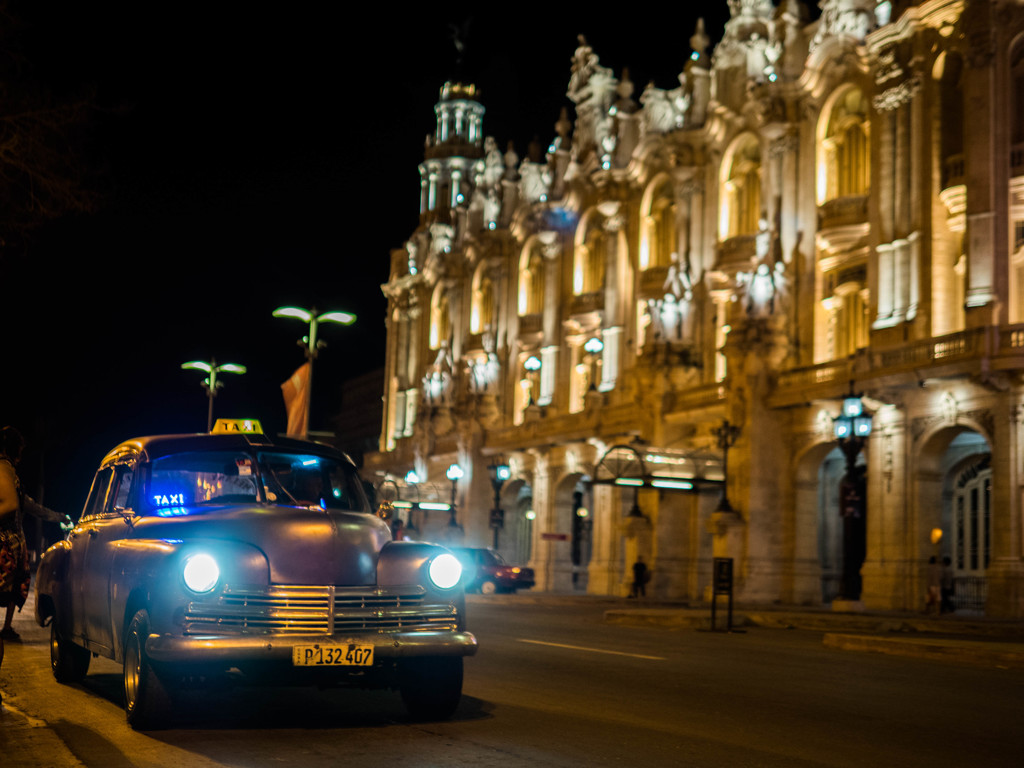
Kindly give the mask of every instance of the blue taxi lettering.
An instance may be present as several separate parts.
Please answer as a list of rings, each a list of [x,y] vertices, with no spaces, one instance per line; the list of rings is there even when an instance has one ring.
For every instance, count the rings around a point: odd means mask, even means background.
[[[154,504],[157,506],[182,506],[185,502],[183,493],[178,493],[176,494],[158,494],[154,496]]]

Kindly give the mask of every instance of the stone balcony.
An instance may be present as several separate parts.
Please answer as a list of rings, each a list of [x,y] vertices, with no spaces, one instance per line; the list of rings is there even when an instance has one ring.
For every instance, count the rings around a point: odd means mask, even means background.
[[[718,243],[715,266],[715,270],[730,275],[734,274],[741,270],[745,271],[750,269],[756,254],[756,234],[751,234],[733,236]]]
[[[573,296],[570,303],[569,310],[570,316],[578,316],[601,311],[604,307],[604,295],[603,291],[594,291]]]
[[[1010,326],[987,326],[885,348],[866,348],[847,358],[780,372],[777,389],[769,398],[769,404],[774,407],[792,406],[818,399],[833,399],[841,397],[849,390],[851,381],[856,381],[856,388],[914,386],[929,378],[976,375],[980,370],[987,370],[994,376],[1007,372],[1024,370],[1024,323]]]
[[[819,206],[819,230],[827,230],[865,223],[868,219],[868,195],[850,195],[827,201]]]
[[[541,333],[543,329],[543,313],[531,313],[518,316],[518,332],[520,337],[532,335]]]

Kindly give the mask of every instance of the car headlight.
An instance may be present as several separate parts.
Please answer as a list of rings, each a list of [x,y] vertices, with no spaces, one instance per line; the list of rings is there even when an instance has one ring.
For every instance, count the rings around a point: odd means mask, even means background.
[[[462,566],[453,554],[444,553],[432,558],[428,568],[428,575],[433,585],[440,589],[450,589],[458,584],[462,574]]]
[[[208,554],[202,553],[191,556],[186,560],[183,570],[183,576],[185,584],[191,591],[198,593],[205,593],[213,589],[220,577],[219,568],[214,558]]]

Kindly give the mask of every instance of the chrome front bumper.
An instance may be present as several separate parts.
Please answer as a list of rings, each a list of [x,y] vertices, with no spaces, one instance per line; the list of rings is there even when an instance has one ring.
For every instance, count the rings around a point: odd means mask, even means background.
[[[153,661],[163,664],[231,664],[255,662],[291,662],[293,646],[316,644],[373,644],[375,659],[391,659],[433,656],[471,656],[477,652],[477,642],[473,633],[446,631],[415,631],[386,633],[359,633],[330,636],[321,635],[255,636],[176,636],[151,634],[146,641],[146,652]]]

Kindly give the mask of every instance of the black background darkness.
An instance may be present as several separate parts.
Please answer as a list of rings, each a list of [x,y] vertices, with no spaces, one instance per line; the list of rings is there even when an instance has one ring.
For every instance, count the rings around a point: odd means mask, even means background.
[[[250,370],[245,376],[224,375],[215,415],[259,417],[269,432],[284,431],[285,415],[280,386],[304,360],[296,341],[306,332],[300,321],[271,318],[273,308],[287,304],[355,312],[355,326],[323,326],[324,349],[315,371],[312,429],[326,429],[345,379],[383,366],[385,305],[379,286],[387,280],[390,250],[401,245],[418,223],[419,175],[425,135],[434,130],[433,106],[445,79],[476,82],[485,108],[484,129],[504,149],[510,139],[522,158],[534,136],[547,147],[563,104],[578,33],[582,33],[617,77],[627,65],[639,96],[648,80],[672,89],[689,55],[697,6],[657,13],[597,12],[597,6],[483,15],[480,11],[404,9],[393,3],[354,10],[321,3],[59,3],[37,0],[7,3],[15,41],[32,63],[26,73],[62,99],[92,87],[97,108],[83,145],[104,200],[96,212],[51,222],[35,233],[26,250],[2,253],[1,275],[3,356],[0,424],[18,425],[30,442],[21,473],[27,489],[61,512],[78,512],[94,469],[107,450],[133,435],[204,430],[207,403],[199,372],[179,370],[182,363],[195,359],[242,363]],[[719,40],[728,5],[723,0],[704,12],[712,42]],[[470,19],[463,65],[457,64],[449,25]]]

